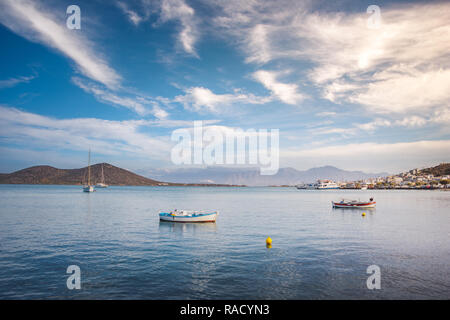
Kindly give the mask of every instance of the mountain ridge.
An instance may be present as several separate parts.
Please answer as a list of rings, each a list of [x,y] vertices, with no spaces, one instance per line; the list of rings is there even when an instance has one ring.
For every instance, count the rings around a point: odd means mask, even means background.
[[[211,167],[201,168],[154,169],[138,170],[139,173],[145,176],[170,182],[195,183],[214,183],[233,184],[253,186],[288,185],[295,185],[301,183],[309,183],[317,181],[319,179],[327,179],[343,181],[352,181],[389,175],[386,173],[365,173],[361,171],[349,171],[340,169],[333,166],[323,166],[301,171],[290,167],[280,168],[277,174],[270,176],[266,176],[260,175],[259,168],[254,167],[244,168]]]

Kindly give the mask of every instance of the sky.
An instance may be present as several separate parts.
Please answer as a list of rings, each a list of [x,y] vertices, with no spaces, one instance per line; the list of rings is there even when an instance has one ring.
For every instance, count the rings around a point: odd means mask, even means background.
[[[61,168],[78,168],[86,165],[88,148],[92,148],[93,162],[106,162],[132,170],[151,168],[175,168],[169,153],[176,143],[170,139],[173,130],[193,127],[193,120],[203,120],[203,126],[225,131],[236,129],[280,129],[280,166],[302,170],[325,165],[333,165],[343,169],[393,173],[450,161],[450,3],[446,1],[372,1],[216,0],[52,1],[0,0],[0,172],[6,173],[34,165],[50,165]],[[74,4],[80,7],[80,29],[67,28],[67,7]],[[367,8],[375,4],[379,9],[379,15]]]

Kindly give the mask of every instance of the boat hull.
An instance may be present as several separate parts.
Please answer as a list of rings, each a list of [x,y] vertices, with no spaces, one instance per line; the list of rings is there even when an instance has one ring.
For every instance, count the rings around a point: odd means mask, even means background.
[[[338,187],[318,187],[315,189],[320,190],[331,190],[340,189],[340,187],[336,186]]]
[[[93,186],[86,186],[84,187],[83,188],[83,192],[88,192],[86,193],[92,192],[96,191],[95,190]]]
[[[332,202],[333,207],[336,208],[375,208],[376,204],[376,203],[374,200],[373,202],[361,203],[346,203]]]
[[[218,214],[219,213],[215,212],[213,213],[209,213],[194,215],[173,215],[169,213],[160,213],[159,216],[161,221],[177,222],[184,223],[202,223],[215,222]]]

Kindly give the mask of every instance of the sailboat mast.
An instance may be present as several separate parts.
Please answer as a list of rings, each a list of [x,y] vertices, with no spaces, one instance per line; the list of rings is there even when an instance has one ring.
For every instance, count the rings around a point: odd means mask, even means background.
[[[89,149],[88,164],[88,186],[92,185],[91,184],[90,181],[90,164],[91,150]]]

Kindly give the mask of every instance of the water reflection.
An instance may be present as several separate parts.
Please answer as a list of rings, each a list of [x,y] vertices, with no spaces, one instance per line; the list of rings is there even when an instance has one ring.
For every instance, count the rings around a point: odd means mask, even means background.
[[[83,193],[82,196],[85,197],[85,208],[86,208],[85,212],[86,214],[84,218],[84,222],[87,223],[91,222],[92,216],[92,203],[91,194],[89,193]]]
[[[369,213],[372,214],[376,212],[376,208],[356,208],[358,207],[352,208],[339,208],[333,207],[332,210],[333,212],[342,213],[353,213],[360,214],[363,212]]]
[[[216,232],[217,227],[216,223],[182,223],[166,221],[161,221],[160,219],[159,228],[160,232],[190,233],[203,232]]]

